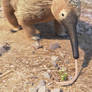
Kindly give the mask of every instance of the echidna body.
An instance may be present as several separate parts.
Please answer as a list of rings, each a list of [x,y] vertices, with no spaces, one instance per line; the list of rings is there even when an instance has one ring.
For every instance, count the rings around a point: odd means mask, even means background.
[[[22,27],[28,35],[29,39],[30,37],[35,35],[37,30],[34,26],[34,24],[41,22],[48,22],[52,20],[56,21],[55,22],[55,30],[57,34],[58,32],[58,31],[60,27],[60,26],[66,28],[68,34],[70,38],[71,45],[74,59],[78,59],[79,58],[78,43],[77,32],[76,27],[78,20],[78,19],[80,15],[80,1],[78,0],[2,0],[4,12],[10,24],[16,28],[20,29],[20,27]],[[68,84],[72,84],[75,80],[77,77],[76,75],[75,78],[72,82],[69,82]],[[65,83],[66,86],[67,84],[68,83]],[[76,72],[77,74],[77,69]]]

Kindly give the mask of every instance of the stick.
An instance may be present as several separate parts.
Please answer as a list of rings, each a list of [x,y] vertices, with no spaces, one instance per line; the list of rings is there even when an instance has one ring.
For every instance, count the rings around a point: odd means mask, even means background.
[[[0,79],[7,77],[7,75],[8,75],[14,71],[12,70],[10,71],[8,71],[1,75],[0,74]]]

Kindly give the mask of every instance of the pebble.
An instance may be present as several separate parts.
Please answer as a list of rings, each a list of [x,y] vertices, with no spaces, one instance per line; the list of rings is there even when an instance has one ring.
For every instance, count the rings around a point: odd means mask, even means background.
[[[31,46],[35,49],[37,49],[44,48],[42,47],[44,46],[40,45],[40,41],[35,41],[35,43]]]
[[[3,10],[0,6],[0,11],[2,11]]]
[[[40,35],[39,34],[35,34],[32,38],[32,40],[36,40],[34,41],[40,40]]]
[[[44,47],[40,45],[40,35],[39,34],[35,34],[32,38],[32,40],[36,41],[35,42],[32,47],[35,49],[43,48]]]
[[[57,56],[52,56],[51,59],[51,61],[56,61],[54,62],[59,61],[59,57]]]
[[[47,72],[50,73],[51,73],[51,70],[48,69]]]
[[[53,66],[57,68],[58,67],[58,63],[57,65],[55,61],[53,62],[51,62]]]
[[[8,43],[4,43],[6,44],[2,46],[0,46],[0,56],[2,56],[2,54],[6,53],[9,49],[10,51],[10,47]]]
[[[38,89],[42,86],[46,86],[46,81],[42,80],[40,80],[40,82],[38,84],[37,89]]]
[[[62,66],[60,70],[63,72],[67,71],[67,68],[63,66]]]
[[[41,85],[39,86],[45,86],[46,85],[46,81],[44,80],[40,80],[39,84]]]
[[[49,49],[50,50],[57,50],[55,49],[60,48],[60,44],[56,42],[57,43],[50,44]]]
[[[52,89],[51,92],[64,92],[59,88],[54,88],[56,89]]]
[[[65,64],[69,64],[69,60],[65,60],[64,62]]]
[[[47,86],[41,86],[38,91],[39,92],[50,92],[50,90],[45,87]]]
[[[52,82],[51,82],[47,84],[49,86],[54,83]]]
[[[69,80],[73,80],[71,79],[74,77],[70,76],[68,78]]]
[[[36,88],[29,88],[29,92],[38,92],[38,89]]]
[[[59,52],[60,55],[63,59],[65,57],[65,53]]]
[[[50,79],[51,77],[51,76],[48,72],[44,72],[42,75],[44,76],[44,78]]]
[[[57,56],[52,56],[51,58],[51,62],[54,67],[58,67],[57,61],[58,62],[59,61],[59,57]]]

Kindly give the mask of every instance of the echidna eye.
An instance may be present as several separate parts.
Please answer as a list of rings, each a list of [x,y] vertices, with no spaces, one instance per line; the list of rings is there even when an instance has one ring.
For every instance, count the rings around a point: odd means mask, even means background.
[[[64,16],[64,13],[62,13],[62,16]]]

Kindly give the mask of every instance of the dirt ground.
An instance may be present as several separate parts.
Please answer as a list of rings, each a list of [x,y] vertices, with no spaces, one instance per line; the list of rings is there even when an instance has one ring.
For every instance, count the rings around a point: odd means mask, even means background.
[[[74,68],[74,60],[72,57],[72,52],[69,39],[63,39],[59,37],[55,37],[54,35],[53,24],[51,23],[44,24],[40,24],[36,25],[37,28],[41,30],[42,40],[41,38],[41,43],[43,46],[43,48],[35,50],[32,46],[33,41],[26,39],[26,37],[22,29],[21,31],[14,33],[10,32],[11,27],[8,22],[3,16],[2,12],[1,11],[0,18],[0,46],[1,46],[6,43],[7,43],[11,46],[10,47],[9,51],[2,54],[2,56],[0,56],[0,92],[29,92],[29,90],[32,86],[36,86],[40,80],[45,80],[46,82],[46,86],[51,89],[60,87],[61,88],[63,89],[63,92],[92,92],[92,48],[92,24],[92,19],[88,21],[88,17],[85,17],[81,16],[79,23],[79,27],[78,27],[80,30],[78,32],[79,45],[80,57],[78,61],[79,68],[80,68],[82,64],[84,68],[83,69],[78,79],[73,85],[65,87],[59,86],[61,85],[56,85],[54,81],[53,83],[53,80],[58,81],[58,77],[59,77],[57,74],[58,70],[55,69],[51,63],[51,57],[54,56],[58,56],[60,60],[59,60],[58,64],[61,68],[63,66],[67,68],[67,72],[69,76],[73,76],[74,74],[75,69]],[[57,48],[56,50],[52,51],[47,50],[49,47],[49,45],[54,43],[57,42],[60,44],[61,48]],[[52,73],[52,77],[54,78],[48,79],[44,78],[42,75],[42,73],[46,72],[49,71]],[[88,25],[87,27],[84,25]],[[48,87],[48,83],[50,84]]]

